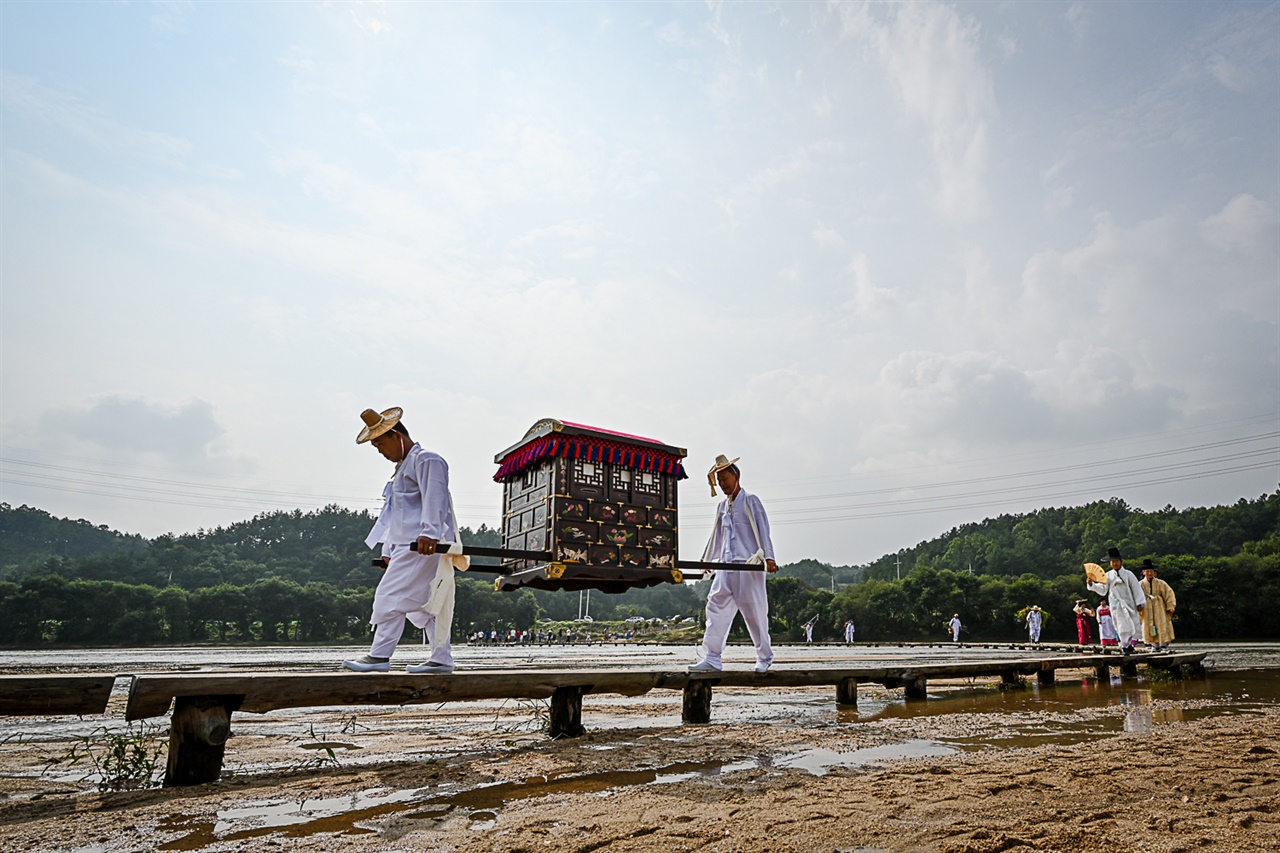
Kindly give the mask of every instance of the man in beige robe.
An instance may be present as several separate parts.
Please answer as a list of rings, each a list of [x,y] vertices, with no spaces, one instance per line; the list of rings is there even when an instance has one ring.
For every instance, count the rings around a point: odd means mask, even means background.
[[[1175,637],[1172,620],[1176,605],[1176,595],[1168,583],[1157,577],[1157,567],[1153,565],[1150,559],[1145,559],[1141,567],[1144,578],[1139,584],[1147,598],[1147,605],[1141,612],[1144,641],[1148,646],[1158,651],[1167,648]]]

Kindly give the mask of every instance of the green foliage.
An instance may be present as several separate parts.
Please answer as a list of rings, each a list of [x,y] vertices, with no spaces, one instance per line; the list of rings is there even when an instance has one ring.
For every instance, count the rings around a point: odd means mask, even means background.
[[[80,781],[95,780],[99,790],[114,791],[159,786],[166,747],[155,725],[143,722],[136,727],[131,723],[125,732],[113,732],[105,727],[100,727],[88,735],[81,736],[61,755],[50,760],[46,767],[46,772],[54,768],[74,768],[88,770]]]
[[[864,568],[869,576],[887,580],[897,577],[896,560],[900,558],[903,575],[923,566],[960,572],[1006,576],[1029,574],[1048,579],[1077,571],[1084,562],[1096,562],[1114,544],[1130,559],[1161,554],[1204,558],[1233,556],[1251,544],[1280,538],[1280,491],[1253,500],[1241,499],[1235,505],[1179,510],[1169,506],[1153,513],[1135,509],[1118,499],[1098,501],[1079,507],[1045,508],[1023,515],[1005,515],[958,527],[939,537],[878,559]]]
[[[1020,611],[1036,602],[1046,611],[1046,641],[1075,639],[1074,600],[1086,596],[1080,567],[1116,543],[1133,562],[1151,555],[1179,596],[1176,624],[1180,638],[1280,638],[1280,616],[1269,603],[1280,595],[1280,492],[1228,506],[1142,512],[1114,499],[1074,508],[1052,508],[970,524],[865,566],[834,566],[810,559],[784,566],[769,581],[772,631],[779,640],[801,640],[803,624],[816,616],[814,639],[840,641],[845,620],[854,619],[859,640],[938,640],[951,613],[960,613],[968,639],[1016,639],[1023,635]],[[373,520],[369,514],[332,506],[320,510],[266,513],[233,525],[147,541],[77,521],[53,518],[39,509],[0,506],[0,647],[139,645],[155,643],[359,643],[368,640],[373,589],[381,577],[362,541]],[[495,593],[488,574],[459,576],[454,638],[480,630],[529,630],[542,619],[569,621],[579,616],[579,594],[538,590]],[[591,591],[588,612],[598,621],[699,616],[709,584],[660,585],[613,594]],[[465,543],[499,545],[496,529],[461,530]],[[734,635],[746,637],[740,620]]]

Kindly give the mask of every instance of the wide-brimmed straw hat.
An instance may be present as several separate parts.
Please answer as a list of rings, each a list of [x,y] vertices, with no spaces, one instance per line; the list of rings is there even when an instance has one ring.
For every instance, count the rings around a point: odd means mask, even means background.
[[[365,409],[360,416],[365,425],[357,437],[357,444],[368,442],[384,434],[396,426],[402,418],[403,410],[397,406],[379,413],[372,409]]]
[[[708,482],[711,488],[712,497],[716,495],[716,475],[721,471],[730,467],[739,461],[740,457],[736,457],[730,461],[725,455],[720,454],[711,468],[708,473]]]

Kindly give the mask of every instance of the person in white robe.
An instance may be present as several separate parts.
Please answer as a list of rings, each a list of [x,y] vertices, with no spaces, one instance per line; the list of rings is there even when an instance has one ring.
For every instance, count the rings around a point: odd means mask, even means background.
[[[405,667],[408,672],[444,674],[454,670],[450,641],[453,585],[439,581],[452,581],[453,561],[435,553],[438,542],[458,542],[448,483],[448,465],[442,457],[415,444],[401,421],[402,409],[394,408],[380,413],[368,408],[361,416],[365,423],[356,443],[369,443],[397,467],[383,490],[383,506],[365,542],[371,549],[381,542],[384,573],[376,589],[371,619],[374,635],[369,653],[357,659],[342,662],[346,668],[360,672],[387,672],[407,621],[424,630],[432,651],[426,663]]]
[[[1118,637],[1108,604],[1103,600],[1095,610],[1099,631],[1100,644],[1104,646],[1118,645]]]
[[[953,642],[959,642],[960,637],[960,633],[963,627],[958,614],[955,614],[949,622],[947,623],[951,630]]]
[[[852,645],[855,641],[855,624],[852,620],[848,620],[845,624],[845,642]]]
[[[1043,622],[1043,613],[1038,605],[1033,605],[1028,611],[1026,615],[1026,625],[1029,631],[1030,643],[1039,643],[1040,639]]]
[[[1135,575],[1123,565],[1123,560],[1118,548],[1111,547],[1108,553],[1110,567],[1103,582],[1087,582],[1087,589],[1107,598],[1111,615],[1123,654],[1130,654],[1136,642],[1135,638],[1141,634],[1141,613],[1146,603],[1146,598]]]
[[[725,495],[717,509],[712,531],[703,559],[709,562],[764,565],[765,570],[727,570],[715,572],[706,606],[706,628],[702,644],[702,658],[688,669],[697,672],[720,671],[723,667],[722,654],[734,617],[741,613],[756,651],[756,673],[767,673],[773,658],[768,622],[766,574],[778,571],[767,516],[759,498],[741,489],[738,458],[731,460],[721,454],[708,473],[708,480],[714,496],[717,483]]]

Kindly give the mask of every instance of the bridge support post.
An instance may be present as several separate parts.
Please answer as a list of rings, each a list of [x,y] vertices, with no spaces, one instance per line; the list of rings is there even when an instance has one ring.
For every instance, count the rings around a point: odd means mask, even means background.
[[[857,678],[844,678],[837,684],[836,691],[836,701],[838,706],[845,706],[857,708]]]
[[[188,786],[213,782],[219,779],[223,763],[226,742],[230,735],[230,721],[232,713],[240,707],[243,696],[181,696],[175,698],[173,714],[171,718],[169,752],[163,785],[167,787]]]
[[[927,680],[923,675],[908,679],[904,682],[905,698],[909,700],[922,700],[927,699]]]
[[[1042,669],[1037,672],[1037,680],[1040,685],[1053,685],[1055,682],[1055,669]]]
[[[581,686],[565,686],[555,689],[551,698],[550,715],[550,734],[551,738],[568,737],[580,737],[585,731],[581,721],[582,705],[582,697],[589,689]]]
[[[1001,688],[1005,689],[1023,686],[1017,672],[1013,670],[1005,670],[1000,673],[1001,683]]]
[[[712,679],[693,678],[688,681],[683,689],[682,722],[687,723],[695,723],[702,724],[709,723],[710,719],[712,691]]]
[[[1137,663],[1126,659],[1120,665],[1121,675],[1127,677],[1137,677]]]

